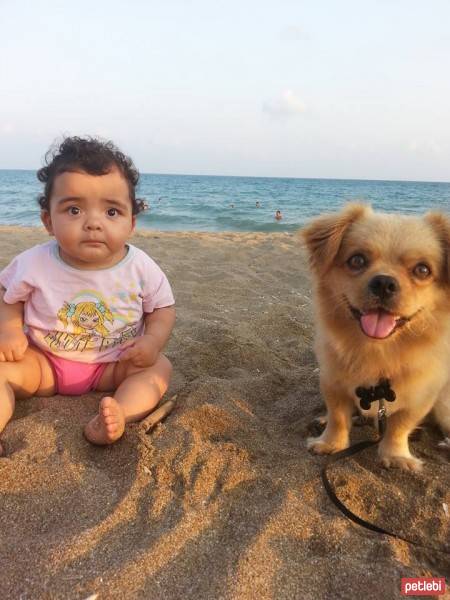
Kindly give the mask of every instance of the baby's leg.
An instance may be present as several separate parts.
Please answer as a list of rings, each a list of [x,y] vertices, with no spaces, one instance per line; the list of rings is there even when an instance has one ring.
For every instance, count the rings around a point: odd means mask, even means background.
[[[6,425],[11,418],[14,410],[15,403],[15,399],[23,399],[28,398],[34,395],[49,396],[55,394],[55,383],[52,369],[44,355],[33,347],[28,347],[23,358],[19,361],[9,362],[0,362],[0,433],[4,429]],[[0,442],[0,457],[3,453],[3,449]]]
[[[118,440],[123,434],[126,422],[140,421],[156,406],[168,387],[170,380],[172,369],[171,363],[164,355],[160,355],[157,361],[153,366],[145,368],[139,368],[132,365],[129,361],[121,363],[115,363],[112,369],[106,369],[97,388],[100,392],[117,388],[114,396],[106,396],[101,400],[98,414],[86,426],[84,431],[87,439],[93,443],[102,445],[112,443]]]

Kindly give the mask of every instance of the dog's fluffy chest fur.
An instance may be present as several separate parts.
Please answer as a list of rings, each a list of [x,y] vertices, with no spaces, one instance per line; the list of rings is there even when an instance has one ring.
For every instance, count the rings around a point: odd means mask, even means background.
[[[366,416],[376,417],[378,402],[373,403],[369,410],[361,410],[360,400],[354,391],[360,386],[368,388],[377,385],[381,379],[388,379],[396,395],[396,401],[386,403],[387,415],[392,414],[406,406],[427,402],[433,405],[441,390],[448,384],[450,371],[450,333],[442,337],[440,345],[433,344],[427,353],[421,344],[419,349],[412,343],[373,342],[364,343],[356,346],[341,338],[333,338],[329,331],[321,331],[319,326],[316,341],[316,352],[320,365],[321,379],[326,381],[328,386],[344,391],[361,413]]]

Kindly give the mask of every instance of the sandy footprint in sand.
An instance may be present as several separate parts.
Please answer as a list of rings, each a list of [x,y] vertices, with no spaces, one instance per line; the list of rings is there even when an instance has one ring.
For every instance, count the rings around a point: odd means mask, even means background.
[[[123,410],[119,403],[112,397],[105,396],[100,402],[99,409],[99,414],[89,421],[84,430],[85,437],[92,443],[99,445],[104,445],[113,443],[119,439],[123,434],[125,427],[125,418]]]

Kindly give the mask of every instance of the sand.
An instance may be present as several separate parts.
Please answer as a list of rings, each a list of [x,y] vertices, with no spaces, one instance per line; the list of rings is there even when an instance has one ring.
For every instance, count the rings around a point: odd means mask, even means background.
[[[421,475],[380,468],[374,447],[335,466],[330,473],[340,495],[355,512],[385,528],[447,552],[429,550],[365,530],[345,518],[329,500],[320,481],[320,469],[326,459],[309,454],[304,445],[315,417],[324,411],[318,387],[318,367],[312,351],[313,329],[311,292],[304,254],[294,234],[228,234],[160,233],[140,231],[131,241],[154,257],[169,276],[178,303],[178,321],[166,353],[174,364],[174,378],[167,397],[178,395],[175,410],[148,435],[140,424],[129,425],[123,439],[109,448],[91,447],[82,436],[82,426],[96,410],[99,396],[35,398],[18,403],[14,418],[2,435],[8,456],[0,459],[0,599],[85,599],[95,594],[99,600],[121,598],[217,600],[400,598],[401,577],[450,576],[450,476],[448,451],[437,449],[440,433],[428,424],[412,442],[413,451],[427,461]],[[15,254],[48,238],[42,229],[2,227],[1,232],[0,268],[7,264]],[[353,441],[374,437],[368,424],[353,429]]]

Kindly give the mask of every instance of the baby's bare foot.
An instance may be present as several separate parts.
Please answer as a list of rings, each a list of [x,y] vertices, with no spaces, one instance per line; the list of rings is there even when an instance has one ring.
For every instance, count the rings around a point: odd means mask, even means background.
[[[84,430],[85,437],[92,443],[99,445],[104,445],[113,443],[119,439],[123,434],[125,426],[125,417],[121,405],[112,397],[105,397],[100,401],[99,410],[99,414],[89,421]]]

